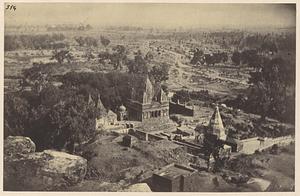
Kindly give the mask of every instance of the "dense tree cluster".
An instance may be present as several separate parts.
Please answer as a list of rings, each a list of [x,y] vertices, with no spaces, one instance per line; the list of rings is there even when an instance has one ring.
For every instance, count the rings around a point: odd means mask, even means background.
[[[5,125],[5,136],[12,135],[22,135],[30,137],[36,143],[39,150],[50,148],[54,148],[59,150],[65,149],[72,153],[74,152],[75,143],[81,143],[92,138],[95,133],[95,119],[100,113],[105,112],[100,109],[88,104],[88,95],[91,95],[95,101],[99,94],[102,101],[106,108],[115,109],[127,100],[130,95],[130,91],[129,82],[134,76],[130,74],[113,72],[107,74],[99,73],[79,73],[71,72],[65,75],[61,78],[62,86],[54,86],[52,82],[53,80],[52,76],[43,69],[43,66],[35,65],[34,67],[24,71],[24,78],[23,85],[31,88],[30,92],[23,87],[19,92],[11,93],[5,95]]]
[[[240,65],[241,61],[241,55],[238,51],[234,51],[232,55],[231,59],[235,66],[236,64],[236,66]]]
[[[70,63],[74,58],[72,54],[69,50],[63,50],[57,51],[59,50],[54,50],[51,58],[50,58],[51,60],[55,59],[59,64],[61,64],[65,61],[63,60],[67,60],[68,63]]]
[[[114,72],[106,73],[108,74],[102,73],[82,73],[70,72],[62,77],[62,81],[65,87],[72,89],[76,89],[84,94],[90,93],[93,97],[97,97],[98,93],[101,95],[101,99],[105,107],[110,108],[114,110],[115,109],[122,104],[126,102],[127,98],[130,97],[130,88],[129,84],[131,79],[135,77],[134,75],[126,73]]]
[[[4,106],[5,124],[4,130],[5,136],[12,135],[22,135],[30,137],[36,143],[38,150],[50,148],[59,149],[57,150],[65,149],[72,153],[74,152],[75,143],[80,143],[89,140],[95,132],[95,118],[97,113],[96,108],[89,106],[84,96],[75,91],[67,89],[60,89],[52,85],[47,85],[39,94],[25,91],[7,95],[6,94]]]
[[[281,36],[276,36],[276,37],[269,34],[265,35],[260,34],[256,34],[254,35],[249,35],[245,37],[245,38],[241,40],[239,47],[241,49],[245,48],[250,49],[254,49],[259,51],[260,52],[277,52],[278,50],[278,48],[276,42],[280,37]]]
[[[193,59],[192,57],[191,64],[201,64],[201,65],[205,64],[209,66],[211,65],[215,65],[215,64],[223,62],[224,63],[228,61],[228,57],[227,53],[223,52],[218,52],[207,54],[203,54],[205,53],[201,50],[197,49],[194,52]]]
[[[145,58],[140,50],[138,50],[135,54],[134,59],[128,61],[128,72],[131,73],[135,73],[144,74],[148,73],[148,69],[147,64],[152,59],[148,59],[146,55]]]
[[[150,52],[146,53],[144,56],[140,50],[134,53],[134,58],[132,59],[129,58],[127,49],[122,45],[117,45],[113,47],[112,52],[107,51],[99,53],[98,57],[99,63],[103,64],[107,63],[113,65],[114,69],[115,70],[122,69],[126,64],[128,71],[128,73],[135,74],[148,74],[151,80],[155,83],[160,83],[167,80],[168,78],[170,65],[166,63],[165,63],[150,65],[153,62],[154,58],[153,54]]]
[[[85,25],[67,25],[63,24],[65,25],[61,25],[49,26],[47,27],[47,31],[80,31],[91,30],[92,28],[93,27],[89,24]]]
[[[261,115],[262,119],[265,119],[266,116],[270,117],[274,117],[281,120],[292,122],[294,122],[294,111],[295,95],[294,93],[290,93],[289,88],[294,88],[295,78],[295,68],[294,63],[288,61],[282,58],[278,57],[271,59],[266,59],[262,60],[263,64],[257,64],[254,71],[251,75],[249,81],[252,85],[250,89],[250,93],[248,97],[248,104],[253,105],[254,110]]]
[[[75,39],[75,40],[78,44],[78,45],[82,47],[82,46],[97,47],[98,45],[98,40],[95,38],[89,36],[83,37],[84,36],[80,36],[78,37],[73,38]]]
[[[112,52],[104,51],[106,52],[100,52],[98,55],[99,63],[103,64],[106,62],[107,62],[113,66],[115,70],[120,69],[122,69],[124,64],[125,64],[128,62],[128,58],[127,56],[128,52],[125,47],[126,46],[121,45],[117,45],[112,48]]]
[[[106,47],[110,44],[110,40],[107,38],[103,36],[100,37],[101,44],[105,47]]]
[[[206,90],[194,91],[183,90],[179,90],[181,91],[176,91],[176,92],[172,98],[172,101],[177,102],[179,100],[180,103],[183,103],[188,102],[192,100],[198,100],[203,101],[214,102],[218,99],[217,98],[209,94],[210,93]]]
[[[152,80],[156,83],[160,83],[164,81],[168,80],[169,76],[169,74],[168,74],[170,66],[168,64],[164,63],[160,65],[157,65],[153,66],[149,73],[150,77],[154,79]]]
[[[270,58],[259,54],[252,50],[246,50],[241,53],[242,62],[246,63],[254,69],[250,74],[249,83],[251,85],[246,94],[239,96],[233,101],[228,102],[229,104],[242,109],[248,112],[260,114],[263,121],[266,117],[270,117],[289,122],[294,123],[295,106],[295,62],[286,58],[279,57]]]
[[[5,51],[10,51],[20,49],[36,49],[34,50],[41,49],[55,49],[64,48],[68,46],[67,43],[63,42],[65,38],[66,37],[62,34],[51,34],[53,35],[45,34],[40,34],[36,35],[5,35],[4,38],[4,47]]]
[[[33,67],[24,70],[22,74],[23,78],[20,83],[21,88],[18,92],[6,94],[5,101],[5,136],[12,135],[22,135],[29,136],[37,145],[39,150],[48,148],[63,149],[74,152],[75,143],[80,143],[91,138],[95,132],[95,118],[102,112],[88,104],[87,98],[90,94],[95,101],[99,95],[105,107],[113,110],[117,109],[120,105],[125,103],[130,96],[131,89],[130,84],[135,81],[135,77],[140,77],[138,73],[123,73],[119,72],[101,73],[82,73],[70,72],[58,78],[53,76],[51,69],[54,66],[43,64],[34,64]],[[154,67],[149,75],[156,83],[167,79],[167,68]],[[118,46],[113,50],[119,54],[124,54],[124,47]],[[59,80],[62,86],[55,86],[53,82]],[[150,53],[142,58],[151,59]],[[60,54],[57,51],[56,55]],[[64,61],[61,58],[60,62]]]
[[[241,51],[234,51],[232,55],[231,59],[234,64],[234,65],[239,66],[241,64],[246,64],[253,67],[254,66],[261,64],[262,56],[259,54],[257,50],[253,49],[244,49],[244,50],[240,52]]]

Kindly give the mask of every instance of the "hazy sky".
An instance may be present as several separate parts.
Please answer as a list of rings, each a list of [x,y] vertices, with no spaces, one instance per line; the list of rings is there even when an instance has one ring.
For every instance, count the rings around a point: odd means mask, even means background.
[[[25,24],[32,25],[43,24],[84,23],[100,26],[107,25],[127,25],[147,27],[151,26],[156,27],[239,27],[243,28],[252,27],[264,27],[268,26],[279,27],[294,27],[296,22],[296,9],[295,5],[277,4],[147,4],[145,3],[141,4],[109,3],[111,4],[97,3],[51,3],[16,3],[17,11],[5,11],[5,24]]]

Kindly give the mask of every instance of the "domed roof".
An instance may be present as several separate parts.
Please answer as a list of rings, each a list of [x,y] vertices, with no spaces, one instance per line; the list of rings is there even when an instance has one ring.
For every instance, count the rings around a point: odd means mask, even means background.
[[[124,112],[126,111],[126,107],[122,104],[119,108],[119,111]]]

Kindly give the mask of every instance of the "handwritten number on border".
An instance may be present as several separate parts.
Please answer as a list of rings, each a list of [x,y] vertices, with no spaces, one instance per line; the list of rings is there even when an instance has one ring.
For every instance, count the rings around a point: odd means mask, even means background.
[[[11,10],[16,11],[16,6],[14,5],[8,4],[5,9],[7,10]]]

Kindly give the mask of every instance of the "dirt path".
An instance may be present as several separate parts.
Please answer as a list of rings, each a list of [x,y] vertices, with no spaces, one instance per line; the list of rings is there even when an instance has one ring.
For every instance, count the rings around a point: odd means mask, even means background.
[[[248,87],[247,80],[240,78],[234,78],[226,77],[222,76],[220,68],[209,67],[207,68],[196,68],[186,64],[181,61],[184,56],[178,53],[168,50],[164,50],[174,57],[174,65],[170,67],[170,76],[168,82],[170,90],[179,90],[185,88],[189,90],[207,90],[213,94],[226,95],[229,93],[227,88],[222,88],[222,86],[229,87],[229,83],[233,86],[241,86],[244,88]],[[193,77],[199,78],[199,81],[193,81]],[[225,67],[221,69],[226,69]]]

